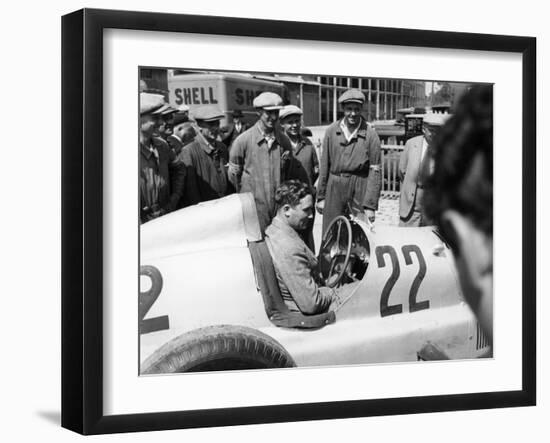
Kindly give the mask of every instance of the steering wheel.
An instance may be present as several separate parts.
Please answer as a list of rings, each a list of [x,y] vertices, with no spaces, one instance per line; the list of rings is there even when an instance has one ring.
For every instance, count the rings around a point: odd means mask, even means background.
[[[352,229],[350,221],[345,216],[337,216],[330,224],[322,240],[319,255],[319,262],[321,266],[321,272],[325,280],[325,285],[332,288],[337,286],[341,281],[346,271],[351,256],[352,242]]]

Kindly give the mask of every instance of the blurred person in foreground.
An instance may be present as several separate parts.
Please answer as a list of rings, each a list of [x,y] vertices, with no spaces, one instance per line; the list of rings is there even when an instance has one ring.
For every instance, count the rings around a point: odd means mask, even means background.
[[[433,142],[433,172],[427,180],[424,196],[424,210],[427,215],[438,227],[453,251],[461,288],[468,303],[477,317],[491,344],[493,337],[493,126],[493,86],[474,86],[460,101],[452,118],[443,126]]]

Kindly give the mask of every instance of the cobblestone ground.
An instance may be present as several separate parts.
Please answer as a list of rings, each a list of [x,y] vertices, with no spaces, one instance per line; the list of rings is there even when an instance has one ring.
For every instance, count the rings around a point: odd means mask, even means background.
[[[399,203],[399,194],[395,195],[382,195],[379,201],[379,209],[376,213],[376,218],[375,225],[382,226],[397,226],[399,221],[398,211]],[[322,215],[316,214],[313,232],[316,250],[317,254],[321,240],[322,222]]]

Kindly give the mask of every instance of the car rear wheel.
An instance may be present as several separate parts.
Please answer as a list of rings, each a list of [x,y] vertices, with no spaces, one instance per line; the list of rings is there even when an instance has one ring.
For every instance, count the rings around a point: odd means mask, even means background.
[[[295,362],[285,349],[276,341],[267,335],[254,329],[240,326],[220,325],[200,329],[184,334],[161,347],[143,363],[141,373],[146,374],[232,370],[277,368],[296,367]]]

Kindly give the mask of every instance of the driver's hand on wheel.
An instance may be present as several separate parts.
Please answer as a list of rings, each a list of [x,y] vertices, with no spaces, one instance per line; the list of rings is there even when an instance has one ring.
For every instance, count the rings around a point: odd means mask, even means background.
[[[372,223],[375,221],[375,211],[371,209],[365,209],[365,214],[367,219]]]
[[[360,212],[357,214],[357,218],[362,221],[366,223],[374,223],[375,219],[375,211],[370,209],[364,208],[364,212]]]
[[[323,214],[324,206],[324,200],[321,200],[317,202],[316,207],[317,211],[319,214]]]

